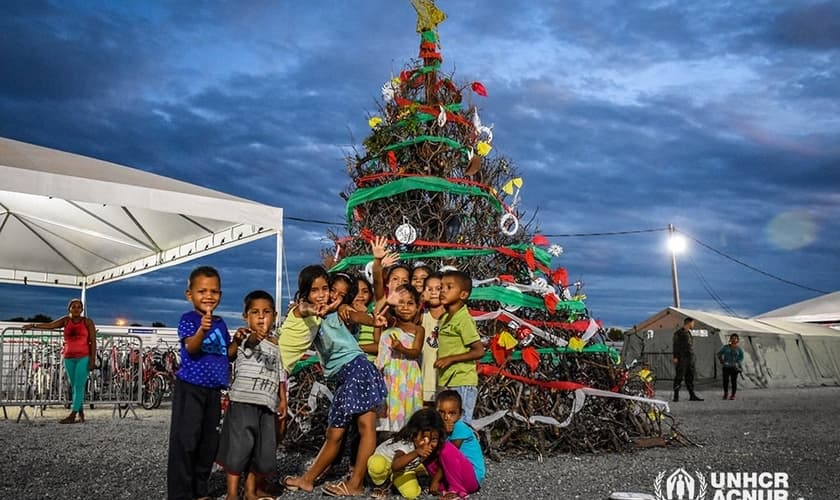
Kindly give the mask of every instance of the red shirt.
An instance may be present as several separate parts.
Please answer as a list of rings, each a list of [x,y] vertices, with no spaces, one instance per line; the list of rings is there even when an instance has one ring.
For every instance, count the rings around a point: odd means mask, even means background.
[[[82,358],[90,355],[90,351],[88,343],[88,331],[85,319],[81,318],[78,322],[74,322],[72,319],[67,321],[64,328],[64,343],[63,358]]]

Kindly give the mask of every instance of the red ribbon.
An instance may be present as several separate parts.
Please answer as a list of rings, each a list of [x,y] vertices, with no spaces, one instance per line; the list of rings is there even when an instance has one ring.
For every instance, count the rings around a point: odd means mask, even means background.
[[[531,385],[549,389],[568,391],[573,391],[579,389],[587,388],[588,386],[575,382],[563,381],[548,381],[538,380],[514,374],[495,366],[487,364],[477,364],[477,370],[479,375],[488,376],[492,376],[497,375]]]

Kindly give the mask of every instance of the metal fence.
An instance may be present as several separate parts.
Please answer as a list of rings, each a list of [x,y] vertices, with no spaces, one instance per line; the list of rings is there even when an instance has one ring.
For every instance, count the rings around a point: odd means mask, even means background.
[[[6,328],[0,334],[0,405],[3,409],[4,417],[8,418],[6,407],[16,407],[20,409],[17,420],[23,417],[27,418],[25,407],[40,408],[42,412],[47,406],[64,405],[69,407],[72,397],[61,354],[64,345],[62,332],[46,330],[23,331],[18,328]],[[130,412],[137,418],[134,407],[141,403],[143,391],[142,339],[135,335],[98,334],[95,367],[89,373],[85,393],[85,405],[113,405],[113,413],[123,417]]]

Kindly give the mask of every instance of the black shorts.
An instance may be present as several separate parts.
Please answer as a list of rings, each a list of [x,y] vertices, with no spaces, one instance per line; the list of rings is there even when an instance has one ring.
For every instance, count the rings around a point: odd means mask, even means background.
[[[224,419],[216,462],[225,469],[226,473],[237,475],[250,471],[258,474],[265,475],[274,473],[276,468],[276,414],[264,406],[245,403],[231,402]]]

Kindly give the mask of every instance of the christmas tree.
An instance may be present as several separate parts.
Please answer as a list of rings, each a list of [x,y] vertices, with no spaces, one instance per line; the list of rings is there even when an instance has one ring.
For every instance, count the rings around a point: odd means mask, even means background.
[[[553,264],[564,250],[536,233],[533,221],[525,222],[519,194],[525,183],[509,159],[493,154],[493,128],[483,123],[478,111],[489,93],[480,81],[459,84],[441,70],[443,60],[436,27],[446,16],[429,0],[411,0],[418,14],[419,57],[383,84],[378,113],[367,118],[371,131],[361,150],[346,159],[351,184],[341,195],[346,202],[347,236],[331,235],[336,247],[327,252],[332,271],[370,272],[370,242],[376,235],[388,235],[393,248],[410,267],[421,262],[435,270],[450,266],[468,272],[474,282],[468,305],[486,343],[487,353],[478,366],[481,377],[474,427],[481,431],[489,452],[519,450],[542,453],[626,448],[637,438],[661,435],[659,406],[640,399],[627,399],[627,373],[619,368],[617,352],[598,342],[603,333],[599,322],[589,316],[579,282],[569,283],[567,270]],[[299,405],[312,402],[309,384],[298,385]]]

